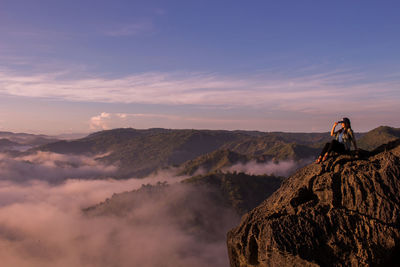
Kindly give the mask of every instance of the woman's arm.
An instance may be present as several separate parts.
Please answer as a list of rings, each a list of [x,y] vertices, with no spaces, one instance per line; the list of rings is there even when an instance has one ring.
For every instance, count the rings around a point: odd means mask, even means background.
[[[335,122],[332,128],[331,132],[331,136],[334,136],[335,134],[335,129],[338,124],[338,122]]]

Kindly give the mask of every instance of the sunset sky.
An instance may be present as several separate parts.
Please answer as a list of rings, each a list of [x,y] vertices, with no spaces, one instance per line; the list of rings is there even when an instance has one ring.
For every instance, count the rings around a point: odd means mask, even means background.
[[[63,0],[0,0],[0,131],[24,132],[49,134],[84,133],[119,127],[147,128],[151,127],[275,131],[329,131],[333,122],[344,116],[351,118],[354,131],[367,131],[381,125],[400,127],[400,1],[313,1],[309,0],[275,1],[199,1],[183,0],[179,1]]]

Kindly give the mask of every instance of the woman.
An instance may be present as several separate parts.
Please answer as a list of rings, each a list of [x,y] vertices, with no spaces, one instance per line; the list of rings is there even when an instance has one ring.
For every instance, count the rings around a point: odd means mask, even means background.
[[[336,152],[340,154],[343,154],[349,151],[351,147],[351,143],[353,143],[355,149],[357,150],[357,146],[353,131],[352,132],[350,120],[347,118],[343,118],[343,121],[335,122],[332,128],[331,132],[331,136],[335,136],[335,139],[325,145],[320,155],[316,161],[318,163],[325,161],[329,156],[330,152]],[[340,123],[342,124],[342,128],[335,132],[335,127]]]

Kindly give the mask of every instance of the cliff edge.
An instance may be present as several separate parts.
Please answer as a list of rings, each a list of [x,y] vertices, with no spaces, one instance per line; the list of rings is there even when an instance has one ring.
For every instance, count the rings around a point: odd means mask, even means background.
[[[303,168],[283,182],[282,187],[256,208],[244,215],[239,226],[229,231],[227,241],[230,264],[235,267],[251,266],[391,266],[399,261],[400,249],[400,139],[375,149],[372,153],[359,159],[348,156],[332,158],[322,164],[311,164]]]

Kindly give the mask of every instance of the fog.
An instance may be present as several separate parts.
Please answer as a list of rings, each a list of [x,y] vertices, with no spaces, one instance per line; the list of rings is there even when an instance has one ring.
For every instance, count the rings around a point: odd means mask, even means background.
[[[92,157],[72,155],[66,155],[48,152],[38,152],[34,154],[17,157],[11,157],[5,154],[0,154],[0,180],[11,180],[15,182],[23,182],[33,180],[44,180],[53,183],[60,182],[68,178],[86,178],[86,179],[109,175],[116,171],[116,167],[103,165],[96,161],[96,157]]]
[[[171,176],[167,173],[160,173],[156,176],[140,179],[114,180],[110,179],[94,180],[95,175],[113,171],[113,167],[100,165],[92,158],[66,156],[50,153],[39,154],[12,159],[2,155],[0,159],[0,256],[2,266],[50,266],[83,266],[87,267],[112,266],[228,266],[228,261],[225,240],[226,231],[238,222],[239,218],[229,209],[209,198],[209,193],[190,186],[184,186],[176,184],[182,179]],[[131,193],[122,194],[132,207],[122,216],[109,215],[105,216],[87,216],[82,209],[103,201],[116,193],[140,188],[144,184],[154,184],[158,181],[167,181],[171,186],[164,194],[148,195],[129,203]],[[90,180],[76,179],[76,177],[90,178]]]
[[[290,175],[300,168],[310,163],[313,159],[304,159],[299,161],[289,160],[276,162],[274,161],[270,161],[266,163],[259,163],[255,161],[251,161],[247,163],[239,163],[223,169],[224,171],[235,172],[242,172],[253,175],[262,175],[266,174],[268,175],[285,176],[285,177]]]

